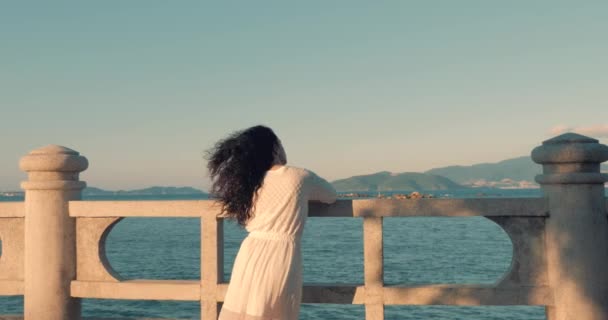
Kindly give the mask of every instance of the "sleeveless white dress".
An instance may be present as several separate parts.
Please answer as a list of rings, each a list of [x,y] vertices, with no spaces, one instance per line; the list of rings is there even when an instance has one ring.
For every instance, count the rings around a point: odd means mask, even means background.
[[[312,172],[304,169],[288,166],[283,166],[278,169],[268,171],[254,201],[253,216],[245,227],[249,233],[242,243],[234,263],[231,279],[218,320],[298,320],[302,291],[302,273],[301,236],[308,213],[308,201],[313,200],[329,203],[336,201],[336,191],[329,183]]]

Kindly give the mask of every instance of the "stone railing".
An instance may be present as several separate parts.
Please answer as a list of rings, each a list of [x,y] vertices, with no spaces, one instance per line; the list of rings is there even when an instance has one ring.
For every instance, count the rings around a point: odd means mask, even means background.
[[[608,223],[604,184],[608,179],[600,170],[600,163],[608,159],[608,148],[596,140],[574,134],[565,134],[545,142],[532,152],[532,158],[543,166],[543,173],[535,178],[543,188],[543,199],[489,199],[343,200],[331,205],[311,204],[310,217],[363,217],[364,283],[359,285],[304,285],[303,303],[365,304],[366,319],[384,319],[384,305],[526,305],[545,306],[548,320],[608,320]],[[21,160],[21,168],[30,175],[22,187],[26,190],[25,202],[0,203],[0,234],[4,251],[0,259],[0,295],[25,295],[24,318],[31,320],[80,318],[80,298],[200,301],[202,319],[216,319],[227,287],[223,277],[223,220],[217,217],[217,208],[213,201],[80,201],[85,183],[78,180],[78,174],[87,168],[87,160],[74,151],[63,147],[49,146],[32,152]],[[510,237],[514,250],[510,269],[496,285],[463,285],[385,286],[383,279],[383,217],[407,217],[411,216],[484,216],[500,225]],[[198,217],[201,222],[201,281],[152,280],[122,280],[111,268],[105,256],[105,238],[122,217]]]

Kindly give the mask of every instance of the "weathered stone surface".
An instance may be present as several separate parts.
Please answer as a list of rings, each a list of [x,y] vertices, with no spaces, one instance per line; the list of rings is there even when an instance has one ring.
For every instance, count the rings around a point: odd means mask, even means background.
[[[185,280],[127,280],[129,281],[113,282],[87,281],[72,281],[71,286],[71,290],[72,296],[82,298],[115,299],[146,300],[164,300],[187,301],[199,301],[201,293],[201,286],[199,281]]]
[[[511,288],[514,287],[528,287],[549,286],[548,281],[545,242],[545,217],[534,218],[524,217],[506,217],[490,217],[489,219],[500,225],[503,230],[509,235],[513,248],[513,256],[510,268],[501,280],[497,283],[497,287]]]
[[[489,198],[487,199],[410,199],[406,200],[392,199],[372,199],[340,200],[331,205],[310,202],[310,216],[357,217],[395,217],[422,216],[437,217],[444,216],[448,217],[487,216],[547,216],[546,204],[542,199],[526,198]]]
[[[69,200],[80,200],[81,191],[86,184],[78,180],[78,174],[87,168],[88,164],[86,159],[73,150],[63,147],[51,145],[34,151],[22,158],[19,166],[28,173],[28,181],[21,183],[26,192],[25,213],[24,281],[24,315],[27,320],[71,320],[80,318],[80,301],[70,296],[70,282],[76,278],[76,240],[75,219],[69,217],[68,204]]]
[[[608,159],[608,146],[599,144],[597,140],[574,134],[566,134],[544,142],[542,146],[536,148],[532,153],[533,160],[543,165],[543,174],[535,178],[541,185],[549,211],[549,216],[546,220],[545,233],[549,282],[554,295],[554,306],[548,309],[548,320],[572,320],[576,319],[597,320],[608,320],[608,233],[608,219],[606,219],[606,200],[604,194],[604,182],[608,180],[608,175],[600,173],[600,163]]]
[[[6,280],[23,281],[24,275],[24,218],[0,218],[0,238],[2,241],[2,255],[0,258],[0,280]]]
[[[69,206],[70,216],[75,217],[87,217],[91,218],[98,217],[199,217],[208,216],[213,217],[217,216],[220,211],[215,201],[207,200],[179,200],[165,201],[70,201]]]
[[[77,242],[76,246],[77,256],[77,280],[88,281],[105,281],[116,282],[120,280],[120,276],[112,268],[106,256],[105,245],[107,236],[113,228],[122,218],[81,218],[77,220],[76,232],[77,234]]]
[[[201,222],[201,284],[200,289],[201,317],[207,319],[217,319],[221,306],[217,298],[218,293],[222,282],[224,282],[224,245],[223,220],[214,215],[205,215]]]
[[[578,163],[600,163],[608,160],[608,146],[603,145],[598,143],[598,140],[573,133],[566,133],[545,141],[541,145],[532,151],[532,158],[536,163],[543,164]]]
[[[10,218],[25,217],[25,207],[24,202],[0,202],[0,218]]]
[[[14,296],[23,295],[24,293],[24,281],[20,280],[0,280],[0,295],[3,296]]]
[[[62,146],[54,145],[50,145],[34,150],[24,157],[21,160],[19,164],[22,171],[29,172],[46,172],[50,173],[57,172],[69,172],[78,173],[87,169],[88,165],[87,159],[74,150]]]

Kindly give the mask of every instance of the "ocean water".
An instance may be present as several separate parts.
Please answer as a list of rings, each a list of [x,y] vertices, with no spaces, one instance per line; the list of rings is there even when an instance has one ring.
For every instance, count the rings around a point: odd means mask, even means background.
[[[384,218],[385,266],[385,281],[388,285],[405,284],[493,284],[508,270],[512,255],[512,246],[508,237],[496,224],[482,217],[460,218],[439,218],[414,217],[410,218]],[[107,254],[112,267],[125,279],[198,279],[200,262],[200,226],[198,218],[127,218],[120,222],[109,235],[107,243]],[[363,283],[363,261],[362,220],[357,218],[315,218],[308,219],[303,238],[304,281],[308,283],[341,283],[348,284]],[[426,307],[402,306],[386,306],[386,319],[489,320],[546,320],[543,307],[516,306],[498,307],[461,307],[439,306]],[[130,301],[83,299],[83,312],[84,316],[113,317],[144,317],[200,319],[200,306],[195,302],[147,301]],[[352,320],[365,318],[364,306],[348,305],[303,304],[300,319],[337,319]],[[540,190],[495,190],[487,189],[447,193],[435,192],[436,197],[540,197]],[[233,222],[226,222],[225,227],[225,274],[228,281],[236,252],[246,233]],[[23,301],[21,297],[0,297],[0,314],[21,314]],[[168,200],[193,198],[183,196],[162,198]]]

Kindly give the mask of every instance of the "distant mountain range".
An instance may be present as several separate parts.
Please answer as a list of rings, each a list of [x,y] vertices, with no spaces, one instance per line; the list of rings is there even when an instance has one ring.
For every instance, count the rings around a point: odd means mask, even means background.
[[[535,176],[542,172],[542,166],[533,162],[529,156],[524,156],[493,163],[484,163],[467,166],[451,166],[431,169],[423,173],[400,173],[380,172],[372,174],[355,176],[331,182],[337,190],[342,192],[377,191],[388,191],[392,190],[407,191],[442,190],[478,187],[513,188],[535,188],[539,187],[534,181]],[[608,172],[608,163],[602,166],[602,172]]]
[[[432,169],[424,173],[439,175],[443,176],[461,184],[470,184],[476,181],[482,180],[491,181],[500,181],[506,179],[518,181],[533,181],[535,176],[542,172],[542,166],[533,162],[530,156],[521,157],[505,160],[495,163],[484,163],[467,166],[451,166]]]
[[[469,186],[475,186],[525,188],[538,186],[534,181],[535,176],[542,173],[542,166],[533,162],[530,156],[524,156],[505,160],[495,163],[485,163],[468,166],[451,166],[432,169],[424,172],[430,174],[440,175],[452,180],[457,183]],[[608,164],[604,164],[600,167],[602,172],[608,172]]]
[[[340,192],[416,191],[449,190],[476,187],[521,188],[534,188],[539,186],[534,182],[534,177],[542,172],[541,166],[533,162],[529,156],[525,156],[492,163],[485,163],[468,166],[451,166],[432,169],[422,173],[409,172],[401,173],[393,173],[384,171],[371,174],[354,176],[349,178],[333,181],[332,185]],[[199,189],[188,187],[165,187],[155,186],[146,189],[110,191],[88,186],[83,192],[83,196],[109,196],[124,195],[128,196],[181,195],[191,195],[196,194],[209,196],[208,194]],[[602,165],[602,171],[608,171],[608,164]]]
[[[539,186],[534,182],[534,177],[542,172],[541,166],[533,162],[529,156],[523,156],[494,163],[484,163],[467,166],[451,166],[435,168],[422,173],[407,172],[403,173],[393,173],[385,171],[364,175],[359,175],[331,182],[339,192],[420,191],[457,189],[476,187],[519,188],[535,188]],[[190,187],[166,187],[157,186],[142,189],[110,191],[88,186],[83,192],[83,196],[139,196],[174,195],[200,195],[209,196],[205,191]],[[0,194],[4,196],[23,196],[22,190],[12,192],[4,192]],[[608,162],[601,167],[602,172],[608,173]]]
[[[125,190],[111,191],[105,190],[98,188],[92,187],[88,187],[83,190],[83,196],[117,196],[121,195],[130,196],[142,196],[165,195],[206,195],[208,194],[196,188],[188,187],[165,187],[156,186],[147,188],[132,190]]]
[[[461,189],[465,187],[456,183],[449,179],[441,176],[423,173],[417,173],[409,172],[396,174],[385,171],[367,175],[354,176],[346,179],[333,181],[332,184],[339,192],[359,192],[401,191],[443,190],[454,189]]]

